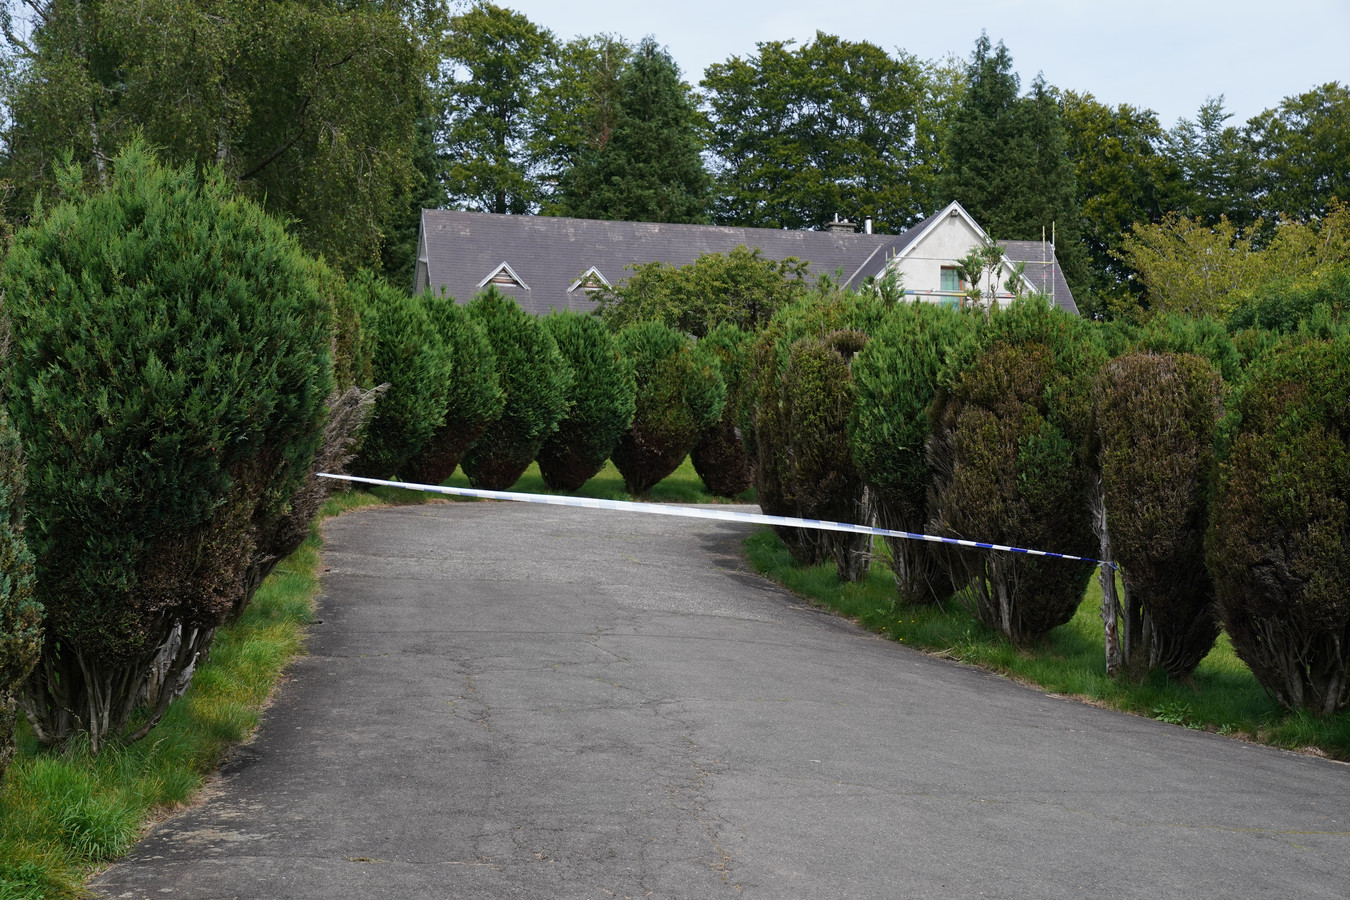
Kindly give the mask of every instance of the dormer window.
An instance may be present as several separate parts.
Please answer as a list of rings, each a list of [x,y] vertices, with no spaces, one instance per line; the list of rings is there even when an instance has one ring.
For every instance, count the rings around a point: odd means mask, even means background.
[[[502,262],[494,271],[478,283],[477,287],[481,289],[490,284],[497,287],[511,287],[526,290],[531,290],[506,262]]]
[[[567,288],[569,293],[579,290],[589,293],[611,286],[607,279],[602,275],[596,267],[592,266]]]

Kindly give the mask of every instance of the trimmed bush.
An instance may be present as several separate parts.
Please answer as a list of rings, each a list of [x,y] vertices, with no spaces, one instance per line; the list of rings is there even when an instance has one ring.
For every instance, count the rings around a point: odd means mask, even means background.
[[[428,291],[419,298],[439,339],[449,356],[451,378],[447,380],[444,420],[408,465],[409,477],[419,483],[439,484],[451,476],[468,450],[488,426],[502,414],[505,398],[498,372],[497,358],[483,328],[465,307],[458,305],[452,297],[437,297]]]
[[[460,463],[463,470],[473,486],[497,491],[510,488],[534,459],[567,411],[567,393],[573,378],[570,368],[540,319],[523,311],[516,302],[490,287],[472,300],[467,309],[482,327],[495,354],[505,402],[500,416],[490,423]]]
[[[285,511],[322,440],[326,399],[333,390],[330,312],[296,243],[254,204],[236,198],[224,177],[161,168],[141,145],[133,144],[117,156],[105,190],[61,203],[18,234],[4,267],[3,288],[14,331],[6,401],[28,456],[29,541],[35,556],[36,592],[47,613],[43,657],[25,685],[22,703],[40,741],[53,745],[85,731],[95,752],[113,735],[145,735],[182,691],[220,623],[241,604],[258,537]],[[73,189],[79,173],[72,169],[63,179]]]
[[[853,386],[849,364],[869,339],[860,331],[840,330],[821,337],[809,335],[792,343],[782,391],[789,404],[787,418],[792,450],[784,475],[799,516],[827,521],[856,523],[865,519],[864,486],[854,465],[846,428],[853,404]],[[821,532],[826,550],[832,558],[840,581],[853,582],[866,575],[870,538],[838,532]]]
[[[260,528],[241,599],[230,617],[237,620],[266,577],[309,538],[310,525],[326,498],[340,485],[332,480],[318,477],[318,473],[342,473],[355,454],[377,401],[388,387],[371,388],[373,347],[363,334],[355,299],[346,279],[318,260],[308,259],[311,279],[333,321],[332,345],[335,385],[327,400],[323,439],[304,482],[293,494],[285,513]]]
[[[750,488],[753,478],[750,460],[741,437],[741,424],[748,386],[752,335],[731,324],[724,324],[710,331],[699,343],[703,350],[716,356],[727,391],[726,401],[718,421],[704,431],[690,454],[695,470],[709,492],[718,496],[732,498]]]
[[[546,485],[553,490],[577,491],[600,470],[632,423],[636,406],[636,389],[632,362],[621,354],[617,339],[597,317],[562,310],[545,317],[543,322],[573,372],[574,378],[568,392],[568,411],[555,432],[546,439],[538,455],[540,473]]]
[[[946,353],[970,335],[977,321],[971,314],[929,303],[913,302],[896,306],[851,366],[856,398],[848,429],[855,463],[867,487],[879,526],[914,533],[925,533],[931,517],[929,495],[933,480],[925,452],[931,431],[928,413]],[[949,599],[955,592],[945,546],[929,542],[888,538],[897,591],[906,603],[928,603]]]
[[[374,382],[388,385],[370,420],[356,458],[351,462],[351,473],[364,477],[387,478],[401,474],[408,463],[424,449],[445,419],[448,391],[454,375],[451,356],[421,302],[370,272],[362,272],[351,280],[352,293],[360,313],[362,328],[372,348],[372,374]]]
[[[1120,668],[1139,678],[1150,668],[1160,668],[1176,679],[1188,677],[1213,646],[1219,630],[1213,585],[1204,563],[1203,541],[1208,524],[1208,500],[1214,470],[1213,439],[1220,412],[1221,379],[1213,367],[1195,355],[1138,352],[1119,357],[1102,368],[1095,385],[1095,416],[1100,443],[1098,457],[1106,527],[1112,556],[1121,566],[1126,601],[1103,611],[1107,626],[1107,670],[1113,674]]]
[[[1281,348],[1259,361],[1238,394],[1220,445],[1221,459],[1206,553],[1226,629],[1236,651],[1270,695],[1285,707],[1327,716],[1350,705],[1350,403],[1350,337],[1328,341],[1311,341]]]
[[[636,387],[636,407],[632,425],[620,440],[610,456],[624,478],[627,491],[636,496],[645,496],[653,486],[673,472],[690,452],[703,431],[717,421],[725,403],[725,386],[714,355],[698,351],[692,339],[654,321],[626,327],[618,335],[621,352],[633,364]]]
[[[855,331],[868,336],[880,325],[890,307],[876,295],[837,291],[827,284],[808,299],[779,311],[754,345],[748,420],[743,430],[748,453],[754,462],[754,477],[758,503],[765,514],[798,517],[815,517],[799,504],[793,482],[794,458],[798,452],[792,422],[795,398],[785,390],[785,379],[793,344],[806,336],[824,337],[836,331]],[[852,556],[865,540],[852,535],[788,527],[774,527],[795,560],[805,566]]]
[[[1016,300],[1007,309],[993,310],[989,322],[956,348],[942,374],[932,409],[933,435],[928,454],[935,478],[933,527],[946,536],[1093,557],[1098,546],[1090,518],[1089,463],[1091,383],[1104,358],[1081,319],[1052,307],[1041,296]],[[949,556],[956,565],[953,582],[970,584],[975,616],[1019,644],[1030,641],[1073,617],[1094,568],[1089,564],[996,551],[960,551]]]
[[[23,535],[23,466],[20,440],[4,411],[0,408],[0,785],[14,751],[14,729],[18,704],[18,690],[38,660],[41,647],[42,625],[42,609],[33,596],[33,559]]]

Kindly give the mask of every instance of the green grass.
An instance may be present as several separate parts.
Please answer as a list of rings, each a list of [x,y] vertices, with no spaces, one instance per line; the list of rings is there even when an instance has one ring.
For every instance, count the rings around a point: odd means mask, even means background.
[[[622,477],[612,462],[607,461],[605,467],[572,495],[606,500],[626,500],[641,499],[660,502],[698,504],[711,503],[753,503],[755,495],[753,488],[731,500],[709,494],[695,470],[688,456],[676,471],[653,487],[646,498],[634,498],[626,491]],[[525,493],[567,494],[563,492],[549,490],[544,484],[536,463],[532,463],[510,490]],[[443,484],[455,487],[470,487],[468,481],[460,469]]]
[[[123,854],[140,835],[145,823],[162,813],[189,802],[230,746],[247,739],[257,726],[261,709],[286,664],[302,650],[304,631],[313,614],[320,542],[316,523],[307,542],[277,568],[260,589],[240,621],[219,631],[207,663],[197,670],[190,691],[170,708],[162,722],[143,740],[127,746],[113,745],[95,758],[84,744],[54,752],[42,750],[25,723],[20,724],[18,750],[0,793],[0,900],[34,900],[84,897],[83,884],[90,870]],[[386,499],[363,493],[334,496],[324,507],[324,516]]]
[[[940,607],[899,604],[882,547],[867,578],[853,585],[838,581],[832,565],[798,567],[774,533],[766,528],[746,540],[747,553],[756,570],[795,592],[908,646],[991,670],[1054,693],[1176,724],[1295,749],[1311,749],[1341,760],[1350,760],[1350,712],[1320,720],[1302,713],[1286,714],[1264,692],[1223,635],[1187,683],[1154,673],[1139,683],[1106,676],[1102,627],[1100,583],[1094,578],[1074,618],[1031,648],[1019,648],[975,620],[962,603],[954,601]]]

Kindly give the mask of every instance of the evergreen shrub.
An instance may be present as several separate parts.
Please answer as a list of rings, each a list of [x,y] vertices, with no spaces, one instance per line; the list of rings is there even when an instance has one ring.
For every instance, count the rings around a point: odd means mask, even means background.
[[[621,438],[632,424],[636,406],[636,388],[632,362],[622,355],[616,338],[598,317],[562,310],[545,317],[543,323],[571,368],[574,378],[568,392],[568,411],[553,434],[546,439],[538,455],[538,465],[545,484],[553,490],[577,491],[603,467]]]
[[[850,370],[852,360],[869,339],[860,331],[838,330],[821,337],[808,335],[792,343],[782,391],[788,402],[787,432],[791,437],[791,454],[784,475],[798,514],[806,518],[850,523],[864,521],[863,494],[864,485],[853,462],[847,427],[853,404],[853,385]],[[855,581],[866,575],[869,538],[837,532],[820,532],[841,581]]]
[[[74,166],[62,176],[68,197],[17,234],[1,278],[14,333],[5,399],[28,455],[28,535],[35,559],[36,593],[47,614],[41,661],[26,683],[21,701],[40,741],[53,745],[85,731],[95,752],[109,737],[145,735],[183,689],[222,620],[240,605],[258,537],[287,507],[323,438],[325,403],[333,388],[331,316],[297,244],[255,205],[235,197],[225,177],[161,168],[141,144],[131,144],[114,159],[105,189],[82,197]]]
[[[749,369],[752,335],[731,324],[724,324],[715,328],[700,340],[700,347],[718,358],[720,371],[727,388],[726,402],[719,419],[702,433],[690,456],[696,472],[710,493],[723,497],[734,497],[748,489],[753,481],[751,462],[741,437],[741,425],[749,379]]]
[[[941,375],[931,414],[933,434],[928,453],[935,480],[933,522],[941,535],[1094,558],[1097,545],[1090,514],[1089,471],[1091,384],[1105,357],[1082,319],[1050,306],[1044,297],[1028,297],[992,312],[989,322],[954,350]],[[974,612],[981,621],[1018,643],[1030,641],[1070,619],[1078,607],[1094,567],[1089,564],[997,551],[952,552],[954,583],[970,585]]]
[[[855,463],[866,486],[880,527],[923,534],[929,525],[932,478],[926,454],[930,431],[929,411],[946,354],[974,331],[976,319],[973,314],[929,303],[911,302],[897,305],[853,363],[852,372],[856,398],[848,429]],[[943,545],[921,541],[887,538],[897,590],[903,601],[914,603],[938,602],[951,597],[955,591]]]
[[[20,439],[4,411],[0,408],[0,785],[13,754],[19,689],[38,659],[41,647],[42,625],[42,609],[34,597],[33,560],[23,533],[23,453]]]
[[[691,451],[703,431],[717,421],[724,407],[726,390],[715,355],[698,350],[692,340],[659,322],[652,321],[626,327],[618,335],[621,352],[633,365],[636,388],[636,407],[632,425],[620,440],[610,456],[625,480],[626,489],[635,496],[644,496],[653,486],[673,472]]]
[[[570,368],[540,319],[522,310],[514,300],[491,288],[477,295],[467,306],[472,316],[482,327],[496,357],[504,404],[501,415],[491,422],[461,460],[461,468],[475,487],[504,491],[513,485],[538,454],[543,444],[567,412],[567,393],[573,378]]]
[[[435,295],[429,291],[419,297],[441,345],[448,352],[450,376],[445,383],[446,393],[444,420],[409,464],[408,478],[420,483],[439,484],[451,476],[467,451],[489,425],[501,415],[505,401],[495,353],[483,327],[468,311],[451,297]]]
[[[1235,649],[1266,690],[1283,706],[1326,716],[1350,706],[1350,403],[1350,336],[1328,341],[1308,341],[1283,347],[1262,358],[1238,391],[1221,437],[1219,475],[1205,551],[1225,626]]]
[[[1121,565],[1126,600],[1107,621],[1118,621],[1118,660],[1109,660],[1108,669],[1118,663],[1137,677],[1156,667],[1175,678],[1187,678],[1212,648],[1219,630],[1213,583],[1205,566],[1203,542],[1209,519],[1208,502],[1213,483],[1215,430],[1219,419],[1222,378],[1203,358],[1188,354],[1135,352],[1113,359],[1100,371],[1095,384],[1095,416],[1100,444],[1098,452],[1106,527],[1114,560]],[[1113,650],[1108,630],[1108,657]]]
[[[798,517],[816,517],[798,503],[794,482],[795,435],[791,424],[796,399],[784,389],[793,344],[808,335],[822,338],[836,331],[854,331],[868,336],[876,330],[891,307],[876,295],[837,290],[824,281],[810,297],[779,310],[759,337],[753,348],[749,395],[742,433],[752,462],[758,503],[765,514]],[[774,528],[798,564],[815,565],[828,560],[851,558],[866,545],[868,539],[853,535],[781,526]]]
[[[373,381],[389,385],[377,403],[356,457],[350,465],[353,475],[385,479],[397,475],[406,476],[404,470],[415,456],[421,453],[445,420],[449,390],[454,376],[451,354],[420,300],[371,273],[362,271],[351,280],[352,293],[360,313],[362,329],[371,345]]]

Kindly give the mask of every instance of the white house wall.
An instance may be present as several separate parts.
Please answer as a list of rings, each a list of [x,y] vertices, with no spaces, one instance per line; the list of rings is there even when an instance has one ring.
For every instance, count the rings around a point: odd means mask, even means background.
[[[941,268],[953,266],[973,250],[983,245],[983,235],[975,229],[965,217],[954,209],[936,222],[901,255],[890,260],[887,269],[899,271],[905,291],[934,302],[941,300]],[[997,294],[1005,295],[1004,285],[1013,272],[1005,261],[998,275]],[[980,288],[987,288],[983,282]]]

